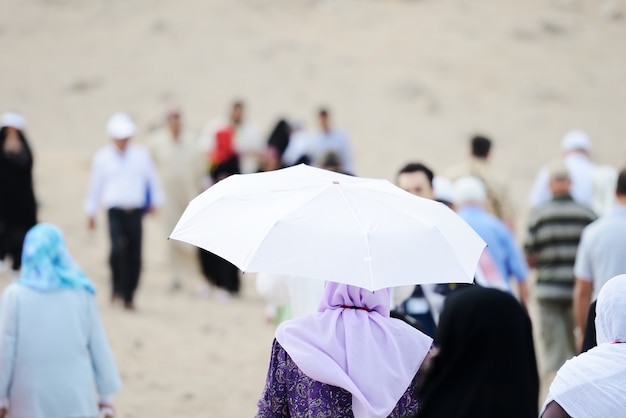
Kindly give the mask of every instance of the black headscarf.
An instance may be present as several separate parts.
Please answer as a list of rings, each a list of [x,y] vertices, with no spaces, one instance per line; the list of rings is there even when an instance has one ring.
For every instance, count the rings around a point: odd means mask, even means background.
[[[0,226],[23,229],[24,233],[36,223],[36,203],[33,188],[33,157],[26,137],[22,131],[18,129],[18,135],[22,145],[22,149],[18,154],[4,153],[4,146],[9,130],[3,126],[0,130]]]
[[[435,346],[439,349],[423,378],[418,393],[421,403],[419,418],[533,418],[537,417],[539,383],[530,318],[527,313],[513,296],[495,289],[472,287],[449,296],[446,300],[435,339]]]
[[[275,126],[273,130],[268,139],[268,146],[275,148],[280,158],[283,154],[288,145],[290,137],[291,130],[290,126],[284,119],[280,119]]]

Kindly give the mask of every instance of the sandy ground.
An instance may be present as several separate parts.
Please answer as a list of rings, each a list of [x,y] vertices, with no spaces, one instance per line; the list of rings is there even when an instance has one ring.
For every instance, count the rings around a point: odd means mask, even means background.
[[[70,249],[101,290],[98,294],[102,315],[126,387],[115,399],[120,417],[240,417],[253,415],[266,372],[273,327],[262,321],[263,301],[255,294],[253,277],[245,277],[242,297],[226,305],[194,296],[199,277],[187,277],[185,290],[172,296],[168,291],[170,276],[165,259],[167,240],[158,217],[146,220],[145,267],[138,299],[139,312],[132,315],[108,304],[107,240],[104,215],[95,233],[88,234],[82,208],[91,156],[105,142],[104,125],[112,111],[130,111],[145,134],[169,105],[181,105],[188,126],[198,131],[207,120],[224,113],[234,97],[247,102],[250,117],[265,134],[280,116],[299,117],[313,127],[315,110],[322,104],[331,107],[337,123],[350,134],[359,175],[392,179],[398,168],[409,160],[422,160],[438,171],[464,159],[469,135],[483,131],[496,141],[493,164],[508,174],[521,231],[527,213],[526,200],[534,174],[548,160],[558,156],[560,137],[571,128],[585,129],[593,140],[593,157],[598,163],[623,164],[626,159],[626,53],[626,5],[625,1],[531,0],[524,2],[485,0],[192,0],[173,2],[162,0],[3,0],[0,16],[0,47],[4,52],[0,73],[0,110],[17,109],[28,117],[28,130],[36,155],[36,187],[41,206],[41,220],[57,223],[66,233]]]

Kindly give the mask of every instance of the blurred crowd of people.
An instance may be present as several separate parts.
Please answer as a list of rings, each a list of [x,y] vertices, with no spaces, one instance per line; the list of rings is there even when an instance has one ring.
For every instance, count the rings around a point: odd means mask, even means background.
[[[590,159],[591,141],[583,131],[571,131],[562,138],[562,156],[557,156],[538,172],[529,197],[527,230],[516,231],[516,211],[511,202],[507,175],[496,171],[491,164],[493,141],[485,136],[470,137],[468,159],[438,174],[417,158],[397,170],[396,186],[421,198],[436,200],[458,213],[488,244],[477,266],[474,286],[460,283],[407,286],[376,292],[297,277],[258,274],[256,288],[268,303],[266,315],[278,325],[266,387],[259,403],[259,417],[303,416],[331,411],[329,416],[402,417],[417,413],[417,417],[523,417],[538,416],[539,384],[528,306],[532,297],[536,301],[544,361],[542,374],[548,383],[554,379],[542,416],[602,416],[591,410],[574,381],[601,356],[624,356],[621,347],[609,348],[605,344],[624,342],[623,309],[613,299],[625,301],[623,279],[611,279],[626,273],[626,261],[620,240],[626,235],[626,171],[596,164]],[[141,273],[143,215],[160,208],[166,236],[173,230],[188,203],[200,193],[231,175],[269,171],[303,163],[351,175],[359,175],[348,134],[335,127],[329,108],[318,109],[318,129],[309,132],[300,121],[280,119],[265,138],[247,117],[245,103],[235,100],[226,116],[209,121],[198,136],[185,125],[180,109],[168,110],[160,127],[137,141],[138,127],[128,114],[118,112],[109,118],[105,131],[111,141],[94,155],[84,208],[89,229],[95,228],[98,212],[105,209],[110,242],[111,300],[133,311]],[[26,269],[28,233],[37,223],[37,207],[33,183],[33,157],[26,135],[25,117],[10,111],[0,118],[0,268],[8,270],[28,292],[13,284],[4,293],[0,320],[2,329],[0,396],[26,411],[24,416],[38,416],[12,396],[11,379],[24,361],[15,357],[17,329],[14,318],[22,303],[39,303],[37,292],[57,290],[93,292],[89,282],[71,259],[50,261],[50,270],[37,270],[42,282],[31,282],[33,269]],[[207,281],[197,293],[226,301],[240,292],[240,272],[233,264],[210,252],[172,241],[168,246],[172,291],[188,286],[198,269]],[[79,328],[94,351],[91,362],[102,362],[115,372],[92,300],[84,302],[81,295],[65,297],[67,316],[85,309],[91,317],[88,328]],[[626,363],[616,361],[612,371],[608,366],[587,378],[596,386],[595,399],[610,398],[616,378],[624,379]],[[120,387],[117,371],[98,381],[104,407],[110,407],[108,395]],[[354,372],[343,360],[366,362],[373,372]],[[338,306],[354,308],[342,316],[329,313]],[[532,295],[528,283],[533,268],[537,273]],[[60,230],[47,230],[62,244]],[[296,393],[302,385],[309,388],[307,394]],[[603,411],[617,411],[611,401]],[[325,329],[338,330],[336,334],[323,334]]]

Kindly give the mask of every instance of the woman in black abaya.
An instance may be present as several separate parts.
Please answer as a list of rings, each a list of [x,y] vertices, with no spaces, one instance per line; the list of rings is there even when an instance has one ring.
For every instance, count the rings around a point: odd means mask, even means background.
[[[21,256],[23,243],[26,232],[36,224],[36,203],[33,188],[33,157],[28,142],[24,133],[24,117],[11,111],[2,115],[0,122],[0,259],[3,263],[7,255],[11,258],[13,271],[16,275],[21,266]]]
[[[436,350],[420,384],[418,395],[420,402],[419,418],[443,417],[450,418],[537,418],[539,382],[530,319],[524,309],[513,296],[495,289],[473,287],[453,294],[446,299],[434,342]]]
[[[225,300],[232,296],[237,295],[240,289],[239,269],[235,265],[213,253],[200,248],[199,253],[200,263],[202,274],[211,286],[216,286],[218,293],[218,297]],[[216,132],[216,147],[210,158],[209,176],[214,184],[231,175],[240,174],[240,163],[238,155],[234,152],[234,147],[232,143],[232,130],[228,128]]]

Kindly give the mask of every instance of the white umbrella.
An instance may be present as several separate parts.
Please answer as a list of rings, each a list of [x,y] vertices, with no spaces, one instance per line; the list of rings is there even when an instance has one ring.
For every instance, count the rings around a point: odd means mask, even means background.
[[[190,202],[170,237],[198,246],[218,255],[234,264],[243,271],[288,274],[348,284],[372,290],[396,286],[427,283],[472,282],[478,260],[485,246],[484,241],[456,214],[445,205],[415,196],[384,180],[354,177],[302,165],[269,172],[230,176],[208,189]]]

